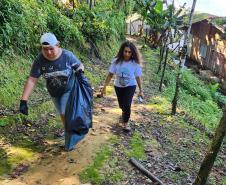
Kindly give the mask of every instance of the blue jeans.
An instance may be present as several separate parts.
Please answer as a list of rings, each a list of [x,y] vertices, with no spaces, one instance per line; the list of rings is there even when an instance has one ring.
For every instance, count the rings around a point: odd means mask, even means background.
[[[59,114],[64,115],[65,115],[66,106],[70,95],[71,90],[70,92],[70,90],[66,92],[61,96],[59,97],[52,97],[52,100],[56,108],[59,113]]]
[[[65,115],[65,112],[67,104],[70,94],[71,91],[68,91],[65,93],[60,97],[52,97],[52,100],[57,110],[60,114],[61,115]],[[69,151],[75,148],[73,147],[86,136],[84,135],[70,134],[66,132],[65,133],[65,150]]]

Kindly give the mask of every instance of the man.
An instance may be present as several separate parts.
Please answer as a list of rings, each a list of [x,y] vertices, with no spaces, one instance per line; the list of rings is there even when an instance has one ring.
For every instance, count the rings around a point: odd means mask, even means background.
[[[50,33],[46,33],[41,36],[40,42],[41,46],[41,51],[35,60],[32,66],[31,70],[30,75],[25,85],[22,97],[20,103],[20,112],[23,114],[28,115],[28,109],[27,102],[31,93],[37,82],[39,77],[43,76],[46,81],[47,88],[50,95],[51,96],[56,108],[61,116],[62,123],[65,124],[65,112],[67,101],[69,97],[72,86],[70,83],[70,79],[74,70],[78,71],[80,70],[84,70],[84,66],[81,63],[72,52],[69,51],[60,47],[60,44],[54,34]]]

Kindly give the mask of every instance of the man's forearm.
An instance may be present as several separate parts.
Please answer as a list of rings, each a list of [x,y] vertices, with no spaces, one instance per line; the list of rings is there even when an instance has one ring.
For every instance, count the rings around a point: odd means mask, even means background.
[[[21,100],[25,100],[27,101],[32,92],[32,91],[38,80],[37,78],[29,77],[25,85],[22,97],[21,96]]]

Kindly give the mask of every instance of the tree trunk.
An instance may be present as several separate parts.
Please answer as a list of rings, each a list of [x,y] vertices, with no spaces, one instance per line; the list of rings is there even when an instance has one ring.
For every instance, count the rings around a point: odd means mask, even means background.
[[[130,19],[130,29],[129,32],[131,36],[132,34],[132,21]]]
[[[181,70],[180,68],[176,79],[176,85],[174,97],[172,101],[172,113],[170,114],[174,115],[176,114],[177,102],[178,102],[179,94],[180,86],[181,82],[181,78],[182,72],[181,74]],[[180,67],[182,62],[180,57],[180,61],[179,66],[180,64]]]
[[[179,95],[180,88],[181,84],[181,77],[183,72],[184,64],[186,59],[187,53],[188,39],[191,29],[193,16],[195,8],[196,2],[198,0],[193,0],[193,2],[191,12],[189,18],[188,30],[185,32],[184,39],[183,48],[181,52],[181,58],[179,66],[179,71],[177,77],[176,83],[176,87],[174,97],[172,103],[172,115],[175,115],[176,113],[177,103]]]
[[[119,0],[119,9],[123,9],[125,4],[125,0]]]
[[[144,22],[145,19],[143,17],[141,28],[140,26],[139,35],[141,38],[143,34]]]
[[[74,0],[72,0],[72,6],[74,10],[75,8],[75,4]]]
[[[147,44],[148,31],[147,27],[145,30],[145,44]]]
[[[160,58],[160,62],[158,68],[157,74],[161,71],[162,67],[162,62],[165,52],[165,48],[166,48],[165,44],[164,44],[161,49],[162,50],[161,53]]]
[[[195,181],[193,184],[194,185],[205,185],[208,177],[211,171],[211,169],[213,166],[215,160],[222,144],[226,133],[226,105],[224,108],[224,113],[219,124],[217,128],[209,150],[204,159],[201,165],[199,172]]]
[[[166,46],[168,38],[168,32],[165,39],[163,37],[164,42],[163,47],[161,50],[162,50],[160,57],[160,62],[158,68],[157,74],[161,71],[162,67],[162,63],[164,55],[166,50]]]
[[[93,8],[93,0],[89,0],[89,7],[91,11]]]
[[[166,51],[164,64],[161,78],[159,89],[160,93],[162,90],[162,86],[164,78],[166,66],[168,57],[169,48],[167,47]]]

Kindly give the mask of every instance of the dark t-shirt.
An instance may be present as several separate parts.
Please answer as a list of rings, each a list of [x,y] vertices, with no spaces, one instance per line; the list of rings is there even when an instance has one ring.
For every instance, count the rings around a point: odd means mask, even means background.
[[[51,61],[45,58],[42,53],[39,54],[35,60],[32,66],[30,74],[31,77],[38,78],[42,75],[46,80],[51,77],[63,76],[68,77],[72,74],[72,67],[78,65],[82,64],[81,63],[73,53],[65,49],[62,49],[62,53],[60,57],[57,59],[53,61]]]

